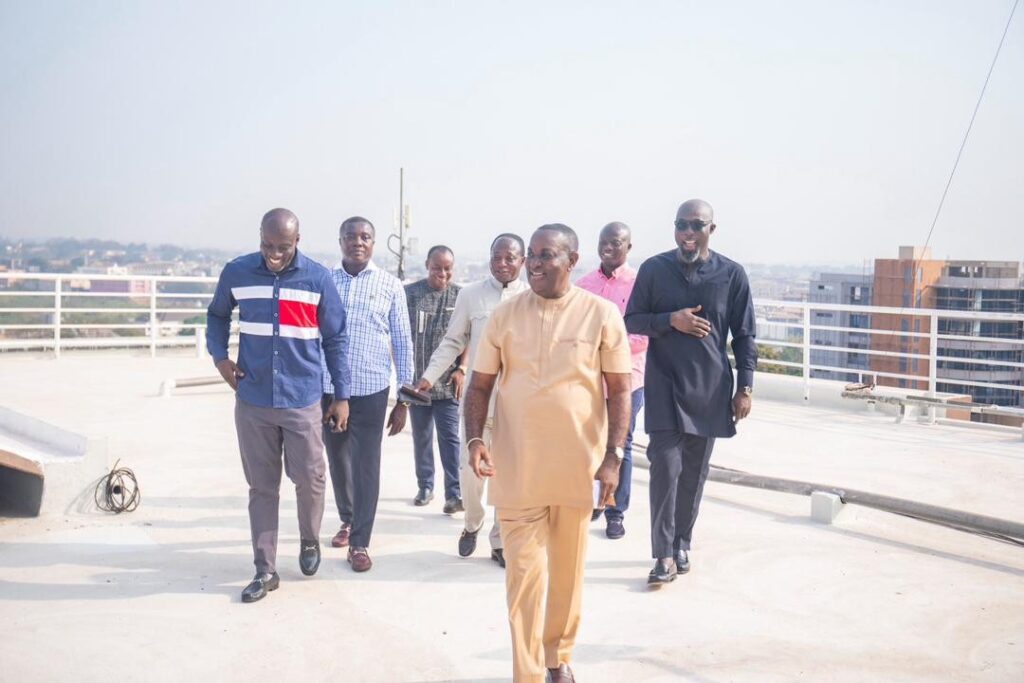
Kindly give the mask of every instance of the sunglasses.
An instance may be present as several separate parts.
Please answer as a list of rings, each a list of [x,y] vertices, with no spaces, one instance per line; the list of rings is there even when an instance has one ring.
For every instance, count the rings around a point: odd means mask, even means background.
[[[676,220],[674,224],[677,231],[684,231],[688,229],[692,230],[694,232],[698,233],[702,232],[711,225],[712,222],[700,220],[689,220],[691,221],[681,220]]]

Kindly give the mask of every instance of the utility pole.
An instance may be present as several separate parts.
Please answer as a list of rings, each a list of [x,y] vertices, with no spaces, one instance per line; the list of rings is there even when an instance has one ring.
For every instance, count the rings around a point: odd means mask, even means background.
[[[400,168],[399,197],[399,206],[396,219],[396,226],[397,232],[389,235],[387,243],[388,249],[398,258],[397,276],[400,281],[404,281],[405,272],[404,265],[405,253],[408,249],[406,237],[406,233],[409,228],[409,208],[404,202],[404,168]],[[393,244],[394,239],[398,240],[397,249]]]

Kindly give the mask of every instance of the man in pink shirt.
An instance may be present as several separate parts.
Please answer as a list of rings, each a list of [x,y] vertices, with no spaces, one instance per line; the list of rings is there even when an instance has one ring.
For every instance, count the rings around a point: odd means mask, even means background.
[[[632,247],[630,227],[620,222],[611,222],[603,228],[599,237],[598,251],[601,263],[599,268],[579,279],[575,284],[579,287],[613,302],[623,314],[631,294],[637,273],[625,262]],[[624,451],[624,458],[620,467],[618,488],[615,493],[616,504],[605,509],[607,537],[611,539],[622,538],[625,534],[623,519],[630,502],[633,434],[637,415],[644,403],[643,389],[646,352],[649,338],[642,335],[628,335],[632,359],[631,388],[632,411]],[[595,508],[591,520],[596,520],[600,515],[600,510]]]

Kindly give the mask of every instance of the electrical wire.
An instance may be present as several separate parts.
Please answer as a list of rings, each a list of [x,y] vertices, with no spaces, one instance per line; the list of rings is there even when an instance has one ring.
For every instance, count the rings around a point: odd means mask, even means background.
[[[94,499],[97,507],[101,510],[118,514],[135,510],[141,502],[141,493],[135,476],[132,470],[128,468],[119,468],[119,459],[110,472],[99,480],[94,492]]]

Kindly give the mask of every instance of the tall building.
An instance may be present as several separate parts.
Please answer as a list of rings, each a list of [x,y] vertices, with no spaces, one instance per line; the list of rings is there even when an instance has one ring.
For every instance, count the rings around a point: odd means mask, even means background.
[[[870,349],[870,333],[858,332],[852,329],[870,329],[872,316],[866,313],[812,309],[810,339],[812,346],[825,346],[840,349]],[[822,273],[814,276],[809,283],[808,302],[849,305],[871,305],[873,280],[871,274]],[[870,371],[870,360],[867,354],[855,351],[818,349],[811,349],[811,377],[851,382],[860,381],[862,374]],[[826,366],[834,368],[848,368],[850,372],[841,372],[834,370],[813,369],[813,366]],[[813,329],[818,326],[838,329]]]
[[[928,389],[930,342],[930,316],[913,313],[915,308],[986,312],[1024,312],[1024,284],[1019,262],[933,260],[928,249],[901,246],[898,259],[876,259],[872,290],[874,305],[907,309],[895,314],[873,314],[872,328],[890,333],[871,335],[871,350],[921,355],[922,358],[872,355],[869,367],[874,371],[922,377],[922,380],[877,377],[878,384],[924,391]],[[1009,406],[1024,405],[1019,391],[960,384],[951,380],[1022,386],[1024,374],[1020,368],[965,362],[969,361],[1022,362],[1022,346],[972,340],[968,337],[1024,338],[1024,329],[1020,322],[964,320],[939,316],[937,333],[941,335],[956,335],[962,339],[937,339],[937,390],[944,393],[969,394],[975,402]]]
[[[969,339],[973,337],[1003,338],[1019,340],[1024,338],[1024,323],[1010,321],[940,319],[938,323],[939,335],[957,335],[966,339],[940,339],[938,343],[938,357],[963,360],[939,360],[938,365],[938,392],[970,393],[974,401],[1005,406],[1024,406],[1021,392],[1012,389],[966,386],[940,381],[944,379],[1021,386],[1024,373],[1020,368],[965,362],[971,360],[1020,363],[1024,357],[1024,347]],[[1020,264],[1016,262],[983,261],[950,261],[944,267],[942,276],[936,284],[936,309],[1015,313],[1024,312],[1024,286]]]

